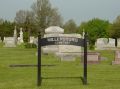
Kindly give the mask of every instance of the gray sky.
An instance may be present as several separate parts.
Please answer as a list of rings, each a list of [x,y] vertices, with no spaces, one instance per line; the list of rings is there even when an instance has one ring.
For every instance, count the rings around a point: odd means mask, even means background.
[[[63,16],[65,22],[66,21],[70,19],[74,19],[76,22],[78,24],[83,21],[87,21],[93,18],[97,17],[102,19],[109,20],[111,23],[119,14],[120,16],[120,0],[50,0],[53,6],[58,8],[61,15]],[[17,11],[21,9],[30,9],[31,6],[34,1],[38,1],[36,0],[0,0],[0,18],[8,19],[9,20],[13,20],[15,16],[16,12]]]

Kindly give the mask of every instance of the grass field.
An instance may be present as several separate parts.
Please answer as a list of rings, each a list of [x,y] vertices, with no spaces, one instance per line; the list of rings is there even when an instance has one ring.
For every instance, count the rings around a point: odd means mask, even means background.
[[[37,57],[35,54],[37,50],[35,49],[14,48],[13,48],[0,48],[0,89],[120,89],[120,66],[118,65],[111,65],[112,60],[114,60],[114,51],[100,51],[102,57],[106,57],[106,60],[102,60],[100,64],[89,64],[88,67],[88,85],[83,85],[82,82],[81,78],[83,75],[83,64],[79,62],[81,61],[78,59],[74,62],[62,62],[57,58],[51,55],[43,55],[42,58],[42,64],[46,64],[46,65],[50,64],[55,66],[49,66],[51,67],[43,66],[42,69],[42,86],[38,88],[36,85],[37,85],[37,67],[23,67],[25,68],[15,67],[16,68],[9,67],[9,65],[14,64],[37,64]]]

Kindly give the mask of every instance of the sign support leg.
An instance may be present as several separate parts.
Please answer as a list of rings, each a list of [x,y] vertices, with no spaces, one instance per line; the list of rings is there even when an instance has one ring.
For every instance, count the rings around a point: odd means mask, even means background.
[[[38,38],[38,65],[37,78],[37,86],[41,86],[42,79],[41,76],[41,35],[39,33]]]
[[[85,32],[84,39],[84,75],[83,84],[86,85],[87,85],[87,37]]]

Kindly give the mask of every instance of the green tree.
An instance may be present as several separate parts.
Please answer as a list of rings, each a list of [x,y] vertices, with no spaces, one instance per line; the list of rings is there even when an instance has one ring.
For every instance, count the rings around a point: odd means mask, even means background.
[[[82,33],[82,30],[85,29],[85,30],[88,34],[88,37],[90,45],[93,46],[94,45],[97,38],[108,37],[108,35],[107,30],[109,26],[109,22],[107,21],[96,18],[95,18],[91,20],[90,20],[87,22],[83,22],[79,27],[78,31],[76,32],[81,33]]]
[[[8,37],[13,36],[14,24],[13,22],[7,21],[2,21],[2,23],[0,25],[0,37],[2,37],[2,41],[4,37]]]
[[[77,26],[75,22],[74,23],[74,19],[73,21],[72,19],[68,21],[64,24],[63,28],[65,29],[65,33],[76,33],[77,31]]]
[[[116,39],[119,38],[120,38],[120,16],[118,16],[114,22],[112,22],[114,23],[109,26],[109,31],[108,29],[109,33],[109,36]]]

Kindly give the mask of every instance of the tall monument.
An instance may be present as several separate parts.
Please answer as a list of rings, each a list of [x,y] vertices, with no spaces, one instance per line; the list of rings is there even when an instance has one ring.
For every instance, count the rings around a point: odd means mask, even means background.
[[[20,30],[20,43],[23,43],[23,32],[21,27]]]
[[[14,39],[16,45],[17,43],[17,32],[16,27],[15,25],[14,32]]]

